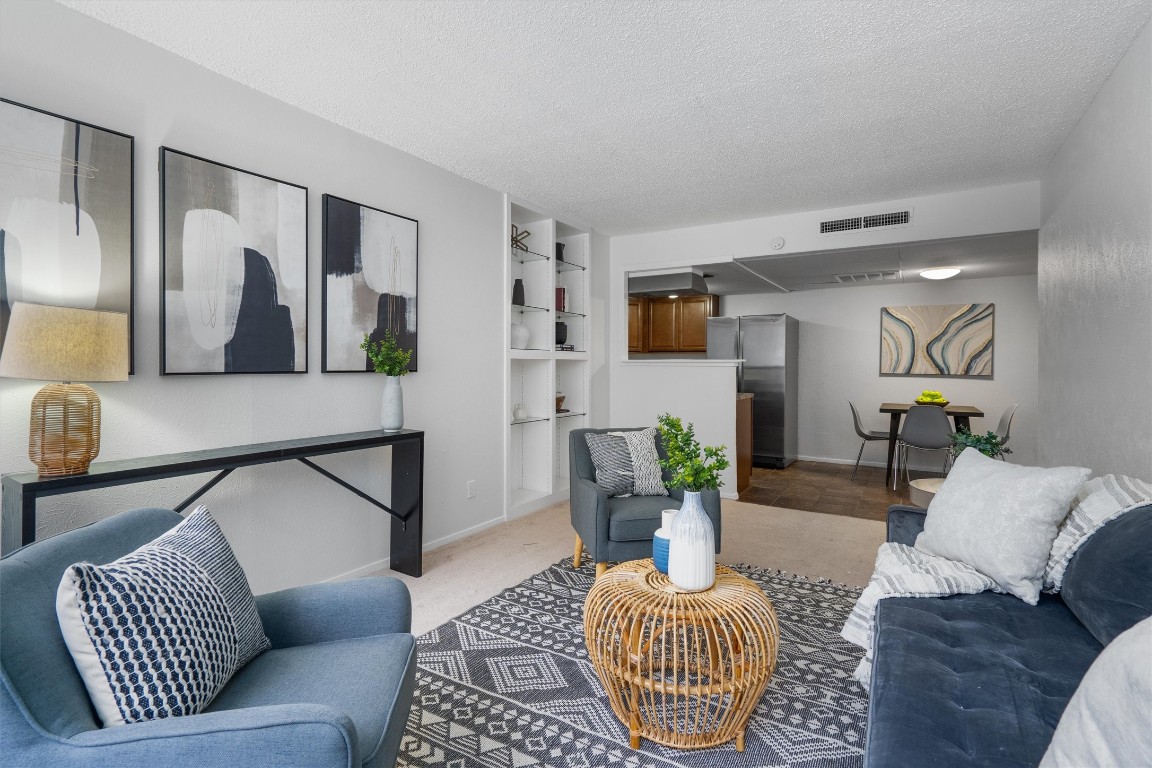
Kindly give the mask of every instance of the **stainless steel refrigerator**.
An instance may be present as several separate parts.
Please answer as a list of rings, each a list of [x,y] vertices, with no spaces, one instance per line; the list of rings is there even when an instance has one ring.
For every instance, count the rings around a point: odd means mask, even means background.
[[[707,330],[707,356],[711,359],[744,359],[737,371],[737,391],[753,393],[753,465],[758,467],[785,468],[797,459],[798,372],[798,347],[799,325],[797,320],[784,314],[773,314],[709,319]]]

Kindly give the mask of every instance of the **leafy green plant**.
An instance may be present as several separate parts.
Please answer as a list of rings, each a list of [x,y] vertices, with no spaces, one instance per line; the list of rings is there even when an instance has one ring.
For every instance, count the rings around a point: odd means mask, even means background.
[[[990,431],[983,435],[973,434],[966,428],[962,427],[950,435],[952,443],[951,450],[954,456],[958,456],[967,447],[975,448],[988,457],[995,458],[1011,453],[1011,449],[1002,444],[1000,436],[994,432]]]
[[[684,425],[681,419],[666,413],[658,418],[658,430],[668,459],[660,461],[661,467],[673,475],[666,485],[672,488],[682,488],[688,491],[698,492],[707,489],[717,489],[721,486],[720,473],[731,465],[725,454],[725,446],[707,446],[702,448],[694,435],[694,428],[691,423]]]
[[[372,362],[375,372],[382,373],[391,376],[402,376],[408,373],[408,366],[411,359],[412,351],[401,349],[394,334],[390,330],[386,330],[383,340],[375,342],[371,341],[370,336],[365,334],[360,348],[365,351]]]

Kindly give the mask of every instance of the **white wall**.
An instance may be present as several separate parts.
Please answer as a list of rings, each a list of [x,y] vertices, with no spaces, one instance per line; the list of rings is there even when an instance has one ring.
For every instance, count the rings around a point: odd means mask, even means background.
[[[502,379],[504,337],[502,199],[498,193],[262,95],[54,3],[5,0],[0,15],[0,93],[10,99],[132,135],[136,137],[135,374],[128,383],[96,385],[104,406],[101,460],[114,459],[377,428],[382,380],[371,374],[320,374],[321,194],[329,193],[419,220],[419,371],[404,380],[406,426],[425,430],[424,542],[433,543],[503,518],[500,444],[504,426]],[[159,275],[157,147],[163,145],[309,187],[309,372],[303,375],[158,376]],[[238,471],[206,495],[258,592],[377,568],[388,554],[388,520],[384,514],[296,462]],[[208,479],[200,476],[44,500],[38,536],[57,532],[135,505],[172,506]],[[40,383],[0,379],[0,473],[32,471],[26,455],[29,401]],[[382,450],[322,458],[319,463],[386,501],[388,494],[387,454]],[[465,499],[465,482],[477,480],[477,497]]]
[[[978,406],[988,416],[971,421],[973,431],[995,430],[1000,415],[1011,403],[1020,403],[1012,429],[1010,462],[1033,465],[1036,456],[1037,400],[1037,301],[1035,276],[1010,277],[838,288],[768,295],[740,295],[721,298],[722,315],[785,313],[800,319],[799,350],[799,456],[820,461],[854,461],[861,443],[852,428],[851,415],[846,400],[855,402],[866,428],[888,430],[889,416],[877,412],[881,402],[909,402],[925,389],[938,389],[953,403]],[[882,306],[994,302],[995,306],[993,379],[885,376],[879,375],[880,311]],[[886,442],[866,445],[862,463],[883,466],[886,460]],[[912,454],[912,465],[941,466],[939,454]]]
[[[730,362],[706,361],[649,360],[645,361],[626,361],[613,372],[610,417],[610,427],[654,426],[660,414],[669,413],[694,426],[695,436],[702,446],[724,446],[731,465],[721,473],[721,496],[736,499],[736,365]]]
[[[592,259],[590,309],[590,378],[591,382],[589,427],[606,427],[610,409],[610,371],[608,350],[610,337],[608,313],[610,240],[607,236],[594,232],[591,239]]]
[[[1152,480],[1152,317],[1152,27],[1146,25],[1051,163],[1043,180],[1043,222],[1039,236],[1040,368],[1040,459],[1045,465],[1070,464]]]

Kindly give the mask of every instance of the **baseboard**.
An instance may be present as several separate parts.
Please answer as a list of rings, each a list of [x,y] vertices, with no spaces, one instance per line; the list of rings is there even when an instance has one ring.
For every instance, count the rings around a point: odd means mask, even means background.
[[[798,460],[845,465],[851,465],[855,464],[855,459],[846,459],[810,456],[798,456]],[[917,463],[910,464],[910,469],[915,471],[939,473],[942,468],[938,461],[936,464],[926,464],[922,465]],[[883,468],[887,468],[887,461],[871,461],[861,460],[860,466],[876,467]]]
[[[505,522],[502,516],[476,525],[423,544],[421,550],[425,553],[449,544]],[[338,575],[324,579],[321,583],[344,581],[367,576],[389,570],[390,562],[389,556]]]
[[[845,465],[853,465],[856,463],[854,459],[846,459],[822,457],[802,455],[797,457],[798,460]],[[878,462],[863,460],[859,463],[862,466],[879,467],[886,467],[886,460]]]

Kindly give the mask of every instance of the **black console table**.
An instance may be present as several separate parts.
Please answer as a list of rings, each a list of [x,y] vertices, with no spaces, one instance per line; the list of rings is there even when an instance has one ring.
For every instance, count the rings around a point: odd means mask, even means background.
[[[5,554],[36,540],[37,498],[167,478],[213,472],[219,473],[174,509],[181,512],[236,468],[291,460],[299,461],[391,515],[391,537],[390,568],[418,578],[422,570],[422,495],[424,432],[412,430],[392,432],[372,431],[297,439],[141,458],[92,463],[87,474],[56,477],[39,477],[35,472],[3,476],[2,482],[2,516],[0,520],[0,552]],[[310,461],[309,457],[375,448],[391,446],[391,508]]]

